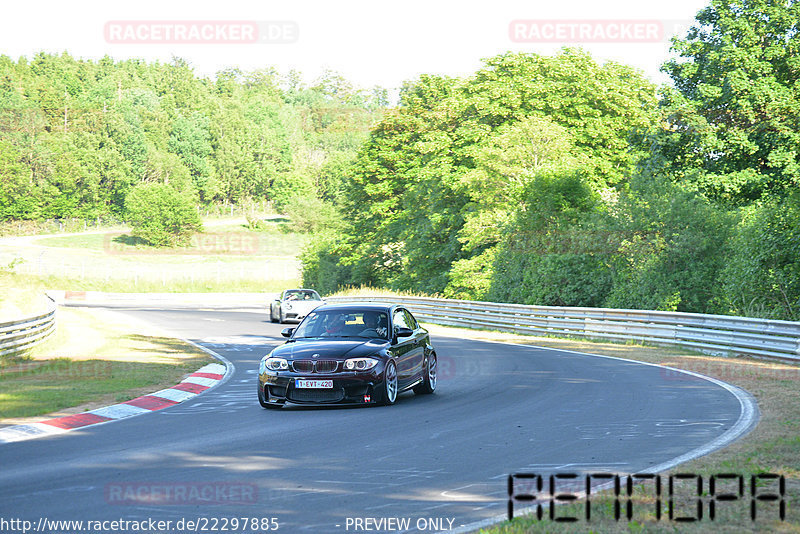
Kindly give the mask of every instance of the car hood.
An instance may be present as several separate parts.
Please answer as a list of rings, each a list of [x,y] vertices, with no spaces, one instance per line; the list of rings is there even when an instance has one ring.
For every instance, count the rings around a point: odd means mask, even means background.
[[[317,353],[317,358],[338,359],[369,356],[374,354],[384,348],[388,343],[387,341],[359,339],[328,339],[324,340],[302,340],[290,341],[272,351],[271,356],[289,359],[310,359]]]
[[[288,301],[283,303],[284,306],[290,305],[291,311],[310,311],[324,304],[324,301]]]

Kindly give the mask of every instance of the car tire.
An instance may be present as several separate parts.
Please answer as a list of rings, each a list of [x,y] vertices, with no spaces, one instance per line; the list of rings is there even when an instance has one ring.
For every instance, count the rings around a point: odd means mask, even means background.
[[[434,351],[429,356],[425,371],[425,375],[423,381],[423,383],[413,388],[414,394],[431,394],[435,391],[437,383],[437,357]]]
[[[396,366],[394,362],[390,360],[386,365],[386,369],[384,371],[383,381],[380,387],[382,395],[381,404],[385,406],[393,405],[396,401],[398,393],[398,383]]]
[[[275,317],[274,312],[274,306],[270,305],[270,321],[273,323],[278,323],[278,319]]]
[[[264,392],[263,388],[259,384],[258,388],[258,397],[259,403],[263,408],[268,409],[273,409],[273,410],[282,408],[284,403],[269,403],[265,398]]]

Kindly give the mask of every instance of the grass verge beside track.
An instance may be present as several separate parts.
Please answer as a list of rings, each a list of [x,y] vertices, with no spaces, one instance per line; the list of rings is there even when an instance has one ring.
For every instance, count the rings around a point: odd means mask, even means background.
[[[4,318],[11,320],[23,315],[30,315],[44,308],[44,293],[49,289],[67,289],[75,291],[97,291],[111,293],[235,293],[251,292],[277,293],[289,287],[299,287],[300,281],[296,279],[274,280],[252,280],[248,279],[180,281],[170,281],[167,287],[159,280],[125,280],[90,278],[81,279],[59,276],[38,276],[5,272],[0,269],[0,321]]]
[[[202,366],[216,360],[194,346],[164,334],[151,326],[115,312],[97,309],[59,308],[56,333],[24,357],[0,359],[0,426],[32,422],[57,416],[77,413],[124,401],[174,385]]]
[[[77,250],[114,257],[123,260],[150,263],[191,263],[200,255],[205,260],[238,262],[251,257],[293,257],[298,254],[307,239],[304,234],[292,232],[282,232],[273,228],[268,231],[253,231],[243,225],[214,226],[205,232],[193,235],[186,247],[169,247],[159,248],[149,246],[140,239],[121,231],[115,232],[68,235],[39,238],[32,242],[36,245]]]
[[[669,474],[690,473],[703,476],[703,520],[694,523],[669,521],[666,484],[663,489],[661,519],[656,521],[654,492],[651,487],[635,489],[632,502],[634,512],[632,521],[625,520],[625,498],[621,496],[622,520],[616,521],[613,516],[615,500],[612,490],[591,497],[592,519],[585,520],[586,501],[557,506],[556,517],[578,517],[575,523],[556,522],[551,520],[545,507],[543,520],[523,516],[480,531],[489,534],[512,534],[534,532],[706,532],[712,529],[716,532],[800,532],[800,367],[786,363],[739,357],[716,357],[677,348],[544,337],[525,336],[495,332],[426,325],[434,336],[439,335],[518,343],[629,359],[693,371],[737,386],[750,392],[757,400],[761,414],[759,424],[752,432],[725,448],[688,462],[661,476],[665,483]],[[777,503],[759,502],[757,520],[751,521],[750,475],[773,473],[785,476],[786,521],[779,521]],[[709,518],[709,477],[723,473],[744,474],[744,496],[734,502],[717,502],[715,520]],[[673,505],[675,516],[695,516],[697,499],[683,483],[680,492],[676,491]],[[762,492],[777,488],[777,484],[761,484]],[[733,492],[733,485],[729,483],[716,491]],[[517,509],[525,506],[517,503]]]

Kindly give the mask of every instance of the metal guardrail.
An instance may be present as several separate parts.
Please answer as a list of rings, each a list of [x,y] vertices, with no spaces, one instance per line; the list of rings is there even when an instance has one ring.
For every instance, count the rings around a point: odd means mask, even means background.
[[[800,322],[769,320],[744,317],[656,311],[618,309],[538,306],[416,297],[353,296],[349,297],[327,297],[327,302],[375,302],[402,303],[421,320],[448,326],[489,329],[528,335],[559,335],[580,336],[597,339],[630,340],[682,346],[707,353],[730,356],[742,355],[800,361]]]
[[[4,355],[24,352],[43,340],[55,330],[56,322],[56,305],[50,297],[47,311],[41,314],[16,320],[0,323],[0,356]]]

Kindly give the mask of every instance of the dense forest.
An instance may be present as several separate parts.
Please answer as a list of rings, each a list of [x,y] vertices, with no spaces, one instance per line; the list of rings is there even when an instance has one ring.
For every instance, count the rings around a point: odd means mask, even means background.
[[[367,285],[474,299],[546,305],[642,308],[800,320],[800,3],[710,1],[687,34],[673,39],[672,58],[661,67],[673,83],[658,88],[634,68],[612,62],[600,63],[580,49],[565,49],[553,56],[510,52],[485,60],[478,72],[462,78],[425,74],[401,87],[398,105],[390,107],[385,89],[360,90],[332,71],[307,84],[298,72],[225,70],[210,79],[197,76],[186,62],[176,58],[168,64],[106,58],[94,61],[42,54],[29,59],[0,57],[0,220],[126,215],[126,205],[149,205],[141,184],[153,184],[149,195],[175,194],[196,204],[267,199],[315,236],[303,253],[304,283],[327,293],[349,285]]]
[[[686,35],[672,39],[673,58],[661,67],[672,79],[671,86],[657,88],[633,69],[614,63],[599,64],[582,51],[568,49],[553,57],[511,52],[486,60],[482,69],[467,78],[424,76],[402,88],[400,104],[373,129],[353,165],[338,203],[345,225],[319,234],[304,254],[305,282],[327,292],[344,285],[366,285],[440,294],[450,297],[545,305],[638,308],[800,319],[800,14],[800,3],[712,1]]]
[[[386,89],[359,90],[333,71],[307,84],[298,71],[281,75],[269,67],[252,73],[229,69],[218,73],[213,79],[197,77],[186,61],[176,58],[166,65],[135,60],[115,61],[106,56],[98,61],[75,59],[68,54],[56,55],[41,53],[30,59],[0,58],[0,220],[114,216],[125,218],[125,198],[136,186],[145,183],[167,184],[194,203],[230,202],[241,203],[251,199],[268,199],[283,209],[293,198],[328,198],[335,195],[344,169],[388,104]]]

